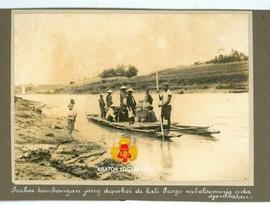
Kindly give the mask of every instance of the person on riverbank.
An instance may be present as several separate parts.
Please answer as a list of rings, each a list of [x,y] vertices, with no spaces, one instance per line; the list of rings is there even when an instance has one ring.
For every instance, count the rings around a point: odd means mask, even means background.
[[[104,95],[100,94],[99,98],[98,102],[99,101],[100,112],[101,114],[101,118],[105,118],[106,113],[105,108],[106,105],[104,99],[103,100],[103,96]]]
[[[169,131],[171,123],[171,112],[172,108],[171,104],[172,94],[169,88],[169,84],[167,83],[163,83],[162,86],[163,92],[161,93],[160,94],[158,90],[159,98],[160,102],[161,100],[161,104],[158,106],[161,107],[161,121],[164,122],[164,120],[167,120],[167,130]]]
[[[75,106],[75,100],[73,99],[71,99],[68,105],[68,107],[71,106]]]
[[[77,116],[77,114],[74,108],[75,101],[74,103],[70,103],[68,106],[68,116],[67,114],[68,120],[67,124],[68,132],[69,137],[73,138],[72,134],[73,134],[74,129],[75,131],[75,123]]]
[[[129,124],[131,124],[129,125],[134,124],[135,120],[136,112],[135,114],[136,108],[136,103],[135,99],[132,94],[133,94],[133,89],[131,88],[130,87],[127,91],[128,94],[126,98],[127,102],[127,106],[128,114]]]
[[[107,109],[109,109],[113,103],[112,96],[112,90],[108,90],[107,93],[106,99],[106,103]]]

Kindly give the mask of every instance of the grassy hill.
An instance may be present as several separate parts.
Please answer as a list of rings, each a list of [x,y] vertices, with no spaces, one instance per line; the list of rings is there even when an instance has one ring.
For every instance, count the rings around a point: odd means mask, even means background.
[[[248,89],[248,63],[247,61],[241,62],[221,64],[207,64],[184,66],[177,67],[163,70],[159,72],[159,83],[166,82],[170,83],[170,88],[179,92],[195,92],[203,90],[218,90],[234,92],[246,92]],[[75,94],[84,93],[98,93],[106,91],[107,89],[111,89],[114,91],[118,90],[122,84],[132,88],[137,91],[145,90],[145,88],[156,89],[156,78],[155,73],[147,75],[134,77],[130,78],[120,77],[109,78],[97,80],[93,82],[83,83],[76,83],[55,89],[55,93],[71,93]]]

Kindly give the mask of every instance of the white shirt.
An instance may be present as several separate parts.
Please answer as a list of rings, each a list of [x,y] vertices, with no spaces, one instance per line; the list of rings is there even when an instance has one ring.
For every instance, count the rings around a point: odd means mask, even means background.
[[[172,96],[172,94],[170,90],[168,89],[167,91],[163,91],[160,96],[162,96],[162,104],[163,104],[168,101],[169,96]],[[172,103],[170,102],[167,104],[169,105]]]
[[[106,114],[106,118],[108,118],[110,116],[114,118],[115,117],[114,112],[112,108],[109,108],[109,109]]]
[[[77,114],[74,108],[72,110],[68,110],[68,115],[67,113],[68,119],[73,120],[74,120],[77,115]]]

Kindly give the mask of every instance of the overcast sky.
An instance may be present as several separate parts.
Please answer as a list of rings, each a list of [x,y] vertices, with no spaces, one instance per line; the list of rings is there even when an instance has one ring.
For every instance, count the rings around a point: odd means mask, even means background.
[[[125,11],[104,12],[84,11],[79,13],[56,12],[50,14],[39,11],[41,13],[15,13],[14,18],[14,52],[15,84],[31,83],[38,84],[49,84],[68,83],[69,81],[96,76],[104,69],[114,67],[119,64],[135,65],[139,70],[139,74],[147,74],[155,71],[180,65],[192,64],[196,61],[206,61],[218,54],[218,50],[222,48],[225,53],[229,52],[232,48],[248,54],[248,25],[249,21],[247,13],[170,13],[155,13],[151,12],[145,13],[137,11],[132,13]]]

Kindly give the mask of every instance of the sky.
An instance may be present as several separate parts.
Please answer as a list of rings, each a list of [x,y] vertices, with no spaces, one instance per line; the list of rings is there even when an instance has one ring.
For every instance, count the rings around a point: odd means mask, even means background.
[[[13,20],[13,60],[15,80],[15,84],[62,84],[81,79],[95,77],[105,69],[111,68],[121,64],[128,65],[133,65],[138,68],[140,75],[151,73],[156,71],[181,65],[187,65],[192,64],[196,61],[205,61],[211,59],[220,52],[229,53],[232,48],[248,54],[249,26],[249,18],[248,13],[202,12],[198,13],[184,12],[156,12],[150,11],[146,12],[140,11],[95,11],[91,10],[77,11],[58,11],[50,12],[41,10],[28,13],[21,11],[14,13]]]

